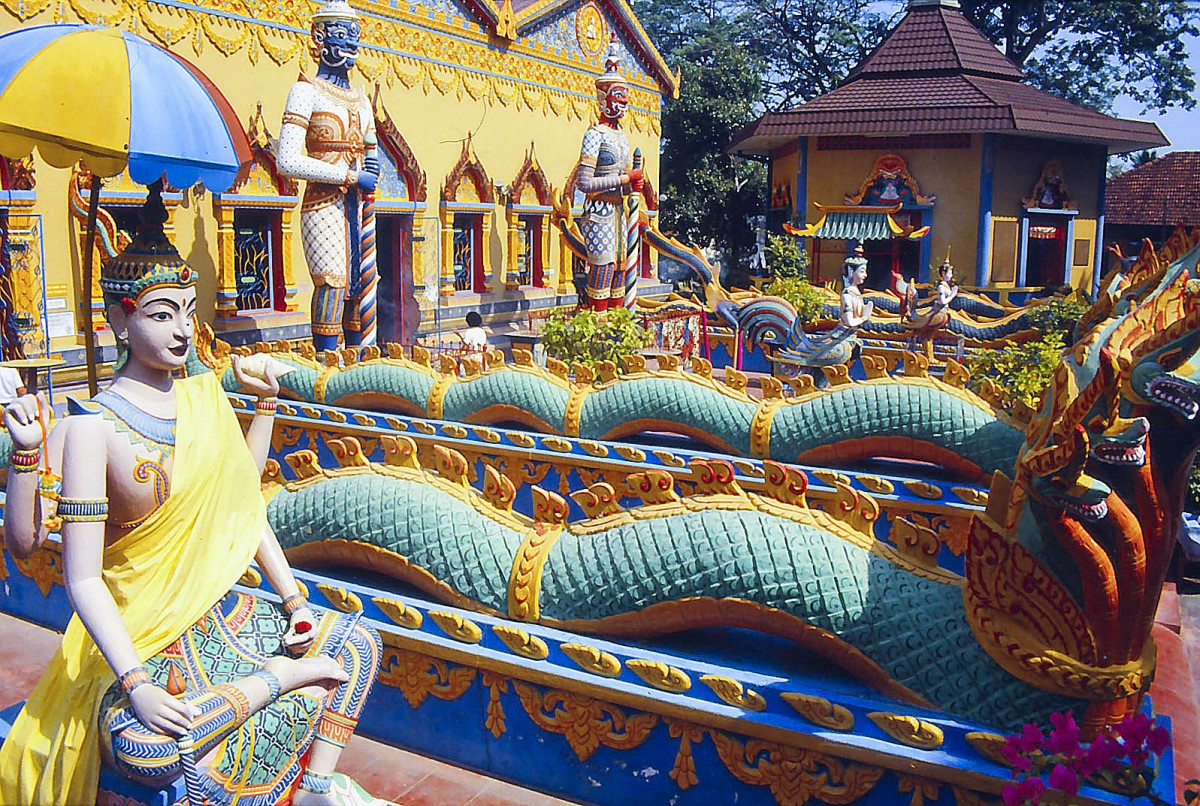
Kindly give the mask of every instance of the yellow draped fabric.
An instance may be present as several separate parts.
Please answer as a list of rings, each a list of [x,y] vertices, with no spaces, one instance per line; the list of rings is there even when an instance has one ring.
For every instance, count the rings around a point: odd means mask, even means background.
[[[165,649],[233,587],[255,554],[266,526],[265,504],[258,492],[260,480],[235,416],[214,374],[207,374],[176,382],[177,439],[169,498],[146,521],[104,551],[104,577],[140,657],[146,660]],[[97,721],[98,704],[115,677],[76,615],[71,619],[60,648],[29,699],[0,751],[0,803],[12,806],[61,804],[71,806],[95,803],[100,761]]]

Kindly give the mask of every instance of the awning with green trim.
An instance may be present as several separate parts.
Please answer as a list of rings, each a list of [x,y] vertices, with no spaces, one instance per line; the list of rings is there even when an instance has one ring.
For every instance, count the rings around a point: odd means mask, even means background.
[[[816,208],[823,214],[819,221],[802,229],[784,223],[785,231],[797,237],[810,237],[859,241],[884,240],[900,237],[916,240],[926,236],[930,230],[928,226],[917,228],[901,226],[892,216],[901,209],[900,205],[888,207],[850,206],[824,207],[817,203]]]

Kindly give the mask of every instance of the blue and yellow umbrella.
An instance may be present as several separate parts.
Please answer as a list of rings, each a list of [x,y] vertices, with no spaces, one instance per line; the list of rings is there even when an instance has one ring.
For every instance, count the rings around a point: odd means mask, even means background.
[[[86,243],[93,244],[101,177],[116,175],[127,168],[131,180],[144,185],[162,180],[180,190],[201,182],[212,192],[224,192],[235,184],[242,168],[253,160],[247,137],[230,104],[207,77],[182,57],[130,32],[100,26],[65,24],[24,28],[0,36],[0,155],[13,159],[29,155],[35,148],[49,165],[66,168],[80,161],[92,174]],[[82,307],[91,394],[97,391],[91,299]],[[93,248],[84,249],[83,288],[90,297]]]
[[[63,24],[20,29],[0,36],[0,154],[10,158],[25,157],[36,147],[47,164],[66,168],[81,160],[94,175],[111,177],[127,167],[131,180],[146,185],[164,177],[171,187],[183,189],[201,180],[210,191],[223,192],[233,185],[241,167],[253,160],[246,134],[227,100],[198,69],[178,55],[130,32],[97,26]]]

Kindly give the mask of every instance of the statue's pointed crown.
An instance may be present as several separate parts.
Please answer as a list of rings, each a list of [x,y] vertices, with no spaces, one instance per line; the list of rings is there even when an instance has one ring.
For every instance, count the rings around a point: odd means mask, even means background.
[[[150,184],[147,198],[140,211],[138,229],[133,241],[120,253],[102,267],[99,285],[111,303],[124,298],[135,300],[152,286],[167,285],[186,287],[196,284],[196,273],[182,257],[166,236],[163,227],[168,217],[161,195],[161,181]]]
[[[358,20],[359,16],[346,0],[326,0],[321,7],[313,16],[312,20],[314,24],[321,23],[331,20]]]
[[[609,87],[615,84],[625,85],[626,81],[618,69],[620,63],[621,55],[615,32],[611,37],[604,60],[605,72],[597,78],[595,82],[599,95],[603,96]]]

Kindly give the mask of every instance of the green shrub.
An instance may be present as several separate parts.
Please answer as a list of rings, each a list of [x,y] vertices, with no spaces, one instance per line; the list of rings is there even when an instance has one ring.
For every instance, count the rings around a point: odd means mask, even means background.
[[[984,381],[990,379],[1000,388],[1002,395],[1001,407],[1010,412],[1019,400],[1036,409],[1043,392],[1049,386],[1063,350],[1065,341],[1062,332],[1048,333],[1043,339],[1035,340],[1001,349],[984,350],[966,358],[966,365],[972,375],[968,386],[978,392]]]
[[[812,286],[805,278],[785,277],[772,280],[766,289],[768,294],[786,299],[796,309],[798,318],[801,323],[810,323],[820,318],[826,295],[821,289]]]
[[[579,363],[591,366],[604,359],[620,364],[622,356],[634,353],[639,349],[649,345],[652,337],[629,310],[621,307],[602,312],[587,309],[576,312],[565,310],[556,311],[548,318],[542,334],[542,342],[548,355],[569,364]]]
[[[1033,326],[1045,333],[1060,333],[1067,337],[1071,334],[1078,320],[1090,307],[1089,303],[1074,294],[1064,298],[1054,298],[1042,305],[1035,307],[1030,311],[1029,318]]]
[[[788,278],[801,278],[807,276],[809,268],[809,257],[807,252],[801,249],[797,238],[787,234],[769,236],[765,251],[767,266],[770,275],[778,280]]]

